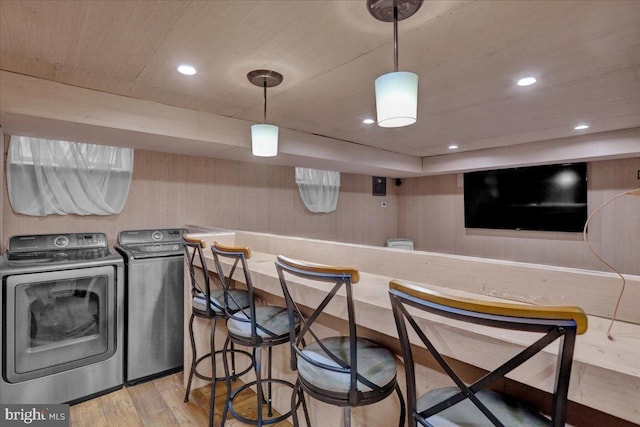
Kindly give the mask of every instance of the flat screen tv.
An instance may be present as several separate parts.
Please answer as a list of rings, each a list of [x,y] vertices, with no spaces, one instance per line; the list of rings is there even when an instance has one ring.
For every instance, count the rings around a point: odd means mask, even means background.
[[[575,232],[582,231],[587,217],[587,180],[586,163],[574,163],[471,172],[464,174],[464,206],[465,228],[474,228],[532,230]]]

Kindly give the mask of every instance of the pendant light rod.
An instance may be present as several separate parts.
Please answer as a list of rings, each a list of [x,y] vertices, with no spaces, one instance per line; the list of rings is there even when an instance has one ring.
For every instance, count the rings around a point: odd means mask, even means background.
[[[267,84],[266,79],[263,83],[264,102],[263,119],[263,123],[266,123],[267,111]]]
[[[394,41],[394,72],[398,72],[399,67],[398,54],[398,21],[406,19],[413,15],[421,6],[424,0],[367,0],[367,8],[370,14],[376,19],[385,22],[393,22],[394,27],[393,31]]]
[[[253,85],[258,86],[263,88],[263,98],[264,102],[263,111],[263,122],[267,123],[266,122],[267,110],[267,87],[273,87],[278,86],[283,80],[283,75],[275,71],[267,70],[253,70],[247,74],[247,78]]]
[[[393,0],[393,12],[394,34],[394,72],[397,72],[399,68],[398,61],[398,13],[397,0]]]

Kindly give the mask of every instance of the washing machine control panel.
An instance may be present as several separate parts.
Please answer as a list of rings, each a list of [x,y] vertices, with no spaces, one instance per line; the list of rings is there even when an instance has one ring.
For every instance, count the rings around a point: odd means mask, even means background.
[[[176,244],[180,245],[182,235],[188,231],[185,229],[151,229],[147,230],[135,230],[121,231],[119,235],[119,244],[128,246],[131,245],[147,244],[152,243],[171,243],[175,242]]]

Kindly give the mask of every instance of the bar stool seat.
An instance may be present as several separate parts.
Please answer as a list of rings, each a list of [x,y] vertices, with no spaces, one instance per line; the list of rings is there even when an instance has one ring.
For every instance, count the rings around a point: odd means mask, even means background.
[[[490,390],[482,390],[475,395],[505,426],[549,427],[549,420],[537,411],[513,399],[509,399],[505,396]],[[471,401],[467,399],[456,404],[429,418],[429,422],[436,426],[445,426],[449,425],[460,426],[494,427],[493,423],[488,420],[484,415]],[[456,387],[445,387],[429,391],[418,399],[416,406],[417,412],[420,413],[434,406],[440,402],[445,401],[461,391]]]
[[[235,312],[243,308],[247,308],[249,305],[249,295],[246,290],[236,289],[229,290],[229,296],[228,309]],[[210,308],[217,314],[224,315],[224,291],[221,289],[211,290],[210,303]],[[206,313],[206,297],[204,293],[199,293],[192,297],[192,305],[193,309]]]
[[[329,392],[334,392],[337,398],[341,393],[343,399],[347,399],[351,386],[349,373],[339,372],[321,366],[326,365],[337,368],[349,362],[350,348],[350,341],[348,336],[339,336],[337,337],[322,338],[321,343],[317,342],[311,343],[300,352],[305,356],[299,358],[297,367],[300,380],[310,386]],[[396,371],[395,358],[389,350],[372,341],[358,337],[356,342],[357,348],[358,390],[366,396],[368,392],[379,393],[379,389],[394,389],[396,378]],[[323,347],[333,354],[339,357],[343,363],[339,364],[327,357]],[[308,362],[305,357],[312,359],[312,363]]]
[[[270,306],[255,307],[256,317],[256,331],[258,336],[265,340],[269,340],[278,341],[283,339],[288,342],[289,336],[289,320],[286,308]],[[238,339],[250,339],[246,342],[249,344],[253,333],[249,316],[245,312],[241,311],[228,320],[227,325],[228,332]]]

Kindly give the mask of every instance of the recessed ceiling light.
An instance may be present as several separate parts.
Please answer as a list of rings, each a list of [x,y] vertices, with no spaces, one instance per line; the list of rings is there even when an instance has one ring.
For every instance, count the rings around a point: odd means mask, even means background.
[[[195,75],[197,71],[196,70],[193,66],[184,64],[179,66],[178,65],[177,71],[185,75]]]
[[[459,147],[458,145],[453,144],[451,145],[450,146],[449,144],[448,149],[453,150],[458,149]]]
[[[590,125],[582,123],[584,124],[579,124],[574,127],[574,130],[581,130],[588,129]]]
[[[372,124],[376,122],[373,119],[369,118],[362,120],[363,125],[364,124]]]
[[[520,86],[529,86],[535,84],[537,81],[535,77],[530,77],[525,77],[518,80],[517,85]]]

